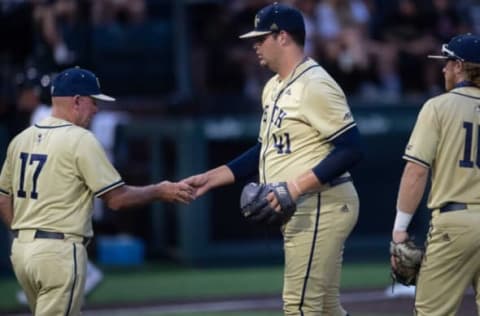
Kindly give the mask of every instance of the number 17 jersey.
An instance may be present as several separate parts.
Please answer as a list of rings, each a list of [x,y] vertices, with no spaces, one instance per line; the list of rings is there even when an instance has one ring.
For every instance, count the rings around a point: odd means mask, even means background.
[[[37,124],[28,128],[15,137],[9,145],[6,158],[0,176],[0,194],[11,195],[13,199],[14,216],[11,229],[39,229],[90,237],[93,235],[91,222],[93,196],[99,197],[106,192],[124,184],[119,174],[108,160],[102,147],[90,131],[58,118],[48,117]]]
[[[403,158],[431,169],[432,184],[428,201],[428,208],[433,209],[441,207],[448,202],[455,202],[471,204],[480,204],[480,145],[480,89],[473,87],[459,87],[427,101],[421,110],[407,146]]]

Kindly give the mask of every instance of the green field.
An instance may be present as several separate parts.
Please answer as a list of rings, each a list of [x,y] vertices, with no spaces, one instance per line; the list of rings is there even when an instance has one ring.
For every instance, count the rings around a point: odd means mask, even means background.
[[[230,298],[260,295],[271,295],[280,297],[282,285],[282,266],[251,268],[210,268],[202,269],[179,267],[149,265],[141,268],[129,269],[110,269],[103,267],[105,275],[104,281],[92,295],[87,298],[87,306],[103,306],[108,305],[163,301],[179,301],[193,299],[197,300],[219,298]],[[381,288],[389,284],[389,267],[387,262],[379,264],[345,264],[343,272],[342,289],[369,288]],[[16,302],[15,295],[19,288],[14,277],[0,279],[0,314],[4,311],[25,310]],[[211,312],[207,315],[220,316],[238,316],[242,315],[255,316],[276,316],[282,314],[273,312],[224,312],[220,313]],[[161,314],[173,316],[199,316],[203,313],[187,313]],[[155,313],[149,313],[141,315],[155,315]]]

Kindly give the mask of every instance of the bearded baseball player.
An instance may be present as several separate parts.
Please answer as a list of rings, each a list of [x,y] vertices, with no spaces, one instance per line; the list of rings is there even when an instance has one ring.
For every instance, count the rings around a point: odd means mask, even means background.
[[[188,183],[197,188],[196,196],[201,195],[212,188],[247,179],[258,173],[260,182],[247,185],[242,192],[241,201],[242,214],[248,219],[265,224],[280,224],[284,239],[285,265],[283,298],[285,315],[320,315],[343,316],[348,315],[339,302],[339,289],[344,243],[357,221],[359,206],[358,197],[348,170],[360,160],[362,155],[359,143],[359,133],[342,90],[332,78],[318,63],[304,55],[305,26],[302,14],[296,9],[286,5],[275,3],[260,10],[255,17],[254,30],[241,36],[242,39],[250,39],[261,64],[276,73],[264,87],[262,98],[263,114],[260,124],[259,143],[229,163],[187,179]]]
[[[449,43],[442,46],[442,55],[429,57],[445,60],[443,71],[446,93],[430,99],[423,105],[407,146],[403,158],[407,161],[400,185],[397,202],[397,213],[392,234],[393,244],[401,244],[408,240],[407,228],[423,196],[430,171],[431,175],[431,188],[428,199],[428,208],[432,210],[432,216],[424,254],[417,280],[415,303],[415,314],[421,316],[438,316],[457,315],[457,311],[467,287],[473,285],[476,296],[477,307],[480,311],[480,195],[478,191],[480,178],[480,36],[465,34],[452,38]],[[392,256],[391,261],[393,270],[398,269],[400,262],[398,257]]]
[[[98,78],[90,71],[79,68],[70,68],[62,72],[54,79],[52,87],[52,115],[17,135],[10,143],[0,176],[0,214],[7,227],[11,227],[14,238],[11,251],[11,259],[16,277],[26,294],[33,315],[79,315],[83,297],[87,259],[86,245],[93,235],[91,222],[93,197],[100,197],[114,210],[140,205],[156,200],[187,203],[193,199],[193,189],[185,183],[173,183],[165,181],[147,186],[137,187],[126,185],[109,161],[100,144],[86,128],[98,109],[96,101],[114,101],[115,99],[101,93]]]

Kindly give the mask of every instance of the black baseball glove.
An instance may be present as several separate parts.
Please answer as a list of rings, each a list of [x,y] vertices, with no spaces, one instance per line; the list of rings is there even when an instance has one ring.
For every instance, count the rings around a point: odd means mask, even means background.
[[[416,284],[417,278],[424,252],[424,250],[416,245],[411,238],[403,242],[397,243],[391,241],[390,246],[390,253],[394,258],[396,265],[396,270],[393,266],[392,269],[391,276],[394,281],[408,286]]]
[[[244,217],[251,221],[261,223],[273,225],[280,225],[286,222],[293,215],[296,210],[296,205],[291,196],[288,190],[286,182],[279,182],[277,183],[260,184],[254,183],[249,183],[242,190],[240,202],[241,212]],[[275,211],[270,205],[267,199],[267,195],[271,192],[274,193],[281,207],[281,211],[279,212]]]

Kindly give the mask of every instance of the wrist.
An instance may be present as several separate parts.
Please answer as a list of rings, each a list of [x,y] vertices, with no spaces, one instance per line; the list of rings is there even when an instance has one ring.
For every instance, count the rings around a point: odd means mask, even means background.
[[[413,214],[408,213],[401,210],[397,208],[397,210],[394,225],[393,230],[396,231],[406,232],[413,216]]]
[[[298,184],[294,179],[292,182],[293,187],[299,197],[302,193],[302,192]]]

